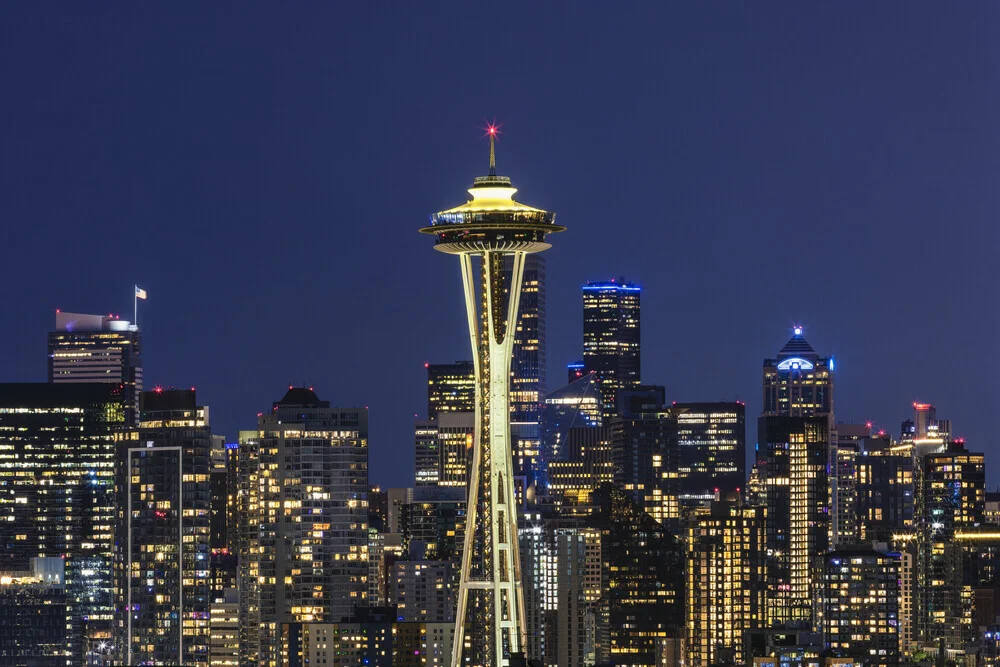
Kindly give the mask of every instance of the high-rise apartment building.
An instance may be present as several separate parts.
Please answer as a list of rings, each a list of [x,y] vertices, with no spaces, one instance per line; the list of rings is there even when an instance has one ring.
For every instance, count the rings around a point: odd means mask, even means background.
[[[838,423],[835,428],[835,441],[831,452],[829,481],[830,491],[830,544],[832,548],[856,544],[859,540],[857,470],[864,448],[864,444],[871,434],[871,425],[867,423],[863,424]]]
[[[819,570],[815,559],[827,550],[829,521],[827,467],[830,438],[827,416],[798,417],[780,416],[762,416],[758,423],[758,443],[757,466],[763,488],[767,512],[765,544],[767,556],[766,572],[768,593],[766,617],[769,625],[809,622],[813,619],[813,604],[818,592]]]
[[[615,415],[617,403],[617,394],[620,390],[640,385],[640,307],[641,287],[622,279],[605,282],[590,282],[583,286],[583,360],[585,373],[595,372],[601,390],[603,410],[607,419]]]
[[[822,597],[823,603],[822,628],[825,646],[832,658],[851,658],[852,664],[867,667],[894,667],[899,664],[899,559],[893,555],[875,551],[868,547],[854,546],[827,552],[824,557]]]
[[[136,425],[139,408],[139,395],[143,388],[140,333],[136,325],[113,316],[93,315],[56,311],[55,330],[48,334],[48,381],[52,383],[105,383],[121,386],[126,407],[126,423]]]
[[[672,410],[676,415],[677,429],[678,471],[680,500],[682,505],[706,506],[716,499],[738,493],[744,485],[746,477],[745,452],[745,406],[742,402],[722,403],[673,403]]]
[[[415,470],[414,483],[415,487],[426,486],[437,486],[440,481],[441,453],[439,448],[438,431],[438,425],[436,419],[429,419],[423,420],[417,419],[414,425],[415,451]]]
[[[125,403],[121,385],[113,384],[0,384],[0,571],[29,571],[32,558],[65,558],[64,634],[66,642],[61,651],[77,664],[90,648],[90,640],[105,639],[111,630],[114,603],[112,570],[113,556],[115,436],[125,425]]]
[[[917,485],[916,511],[917,523],[917,639],[931,646],[942,640],[947,648],[959,648],[964,645],[962,634],[963,602],[962,546],[954,541],[956,530],[972,528],[985,523],[985,455],[966,450],[963,443],[952,442],[942,452],[923,455],[919,461],[920,473]]]
[[[115,535],[116,623],[118,653],[123,664],[168,664],[207,665],[209,661],[211,582],[210,559],[210,459],[212,444],[208,409],[197,404],[195,390],[160,390],[141,393],[139,429],[131,431],[119,442],[116,466],[117,519]]]
[[[256,572],[257,583],[249,593],[248,614],[241,614],[241,622],[258,624],[256,628],[241,629],[241,635],[256,635],[247,642],[259,646],[259,664],[276,666],[281,660],[281,624],[326,623],[351,616],[356,606],[367,606],[368,584],[368,416],[366,408],[333,408],[310,389],[291,387],[270,412],[259,416],[256,460],[241,469],[244,487],[253,487],[251,480],[257,478],[248,521],[256,527],[250,544],[240,550],[249,557],[240,563],[242,581],[249,579],[248,573]]]
[[[549,664],[571,667],[580,667],[595,664],[597,636],[596,629],[597,603],[601,596],[602,567],[601,534],[596,528],[578,527],[555,527],[551,532],[551,562],[546,594],[548,607],[554,611],[550,616],[555,623],[548,633],[547,649],[550,656]]]
[[[737,503],[719,502],[712,504],[708,514],[697,517],[688,528],[687,543],[688,550],[686,598],[687,627],[687,664],[691,667],[707,667],[720,664],[745,664],[744,637],[748,630],[764,625],[764,537],[765,511],[764,507],[740,508]]]
[[[865,439],[862,445],[863,454],[856,459],[855,472],[857,531],[858,540],[863,543],[879,542],[888,544],[893,541],[893,536],[914,531],[914,485],[915,481],[914,460],[911,447],[893,445],[887,437],[877,436]]]

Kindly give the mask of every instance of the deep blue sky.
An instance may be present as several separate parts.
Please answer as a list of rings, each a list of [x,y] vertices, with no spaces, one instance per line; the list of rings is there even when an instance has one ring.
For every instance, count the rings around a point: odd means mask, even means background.
[[[44,3],[0,4],[0,279],[5,287],[0,346],[0,381],[45,380],[45,337],[56,309],[131,314],[134,281],[150,292],[142,311],[147,385],[197,386],[218,430],[233,438],[293,382],[309,384],[334,404],[370,406],[372,479],[393,486],[412,481],[412,415],[425,409],[423,362],[468,358],[457,261],[434,252],[429,239],[416,233],[429,212],[464,202],[466,186],[486,168],[487,146],[477,128],[494,116],[505,124],[497,162],[528,203],[554,210],[567,228],[548,254],[549,382],[553,389],[581,348],[580,283],[624,274],[643,285],[643,380],[667,385],[669,400],[746,399],[752,445],[760,399],[761,360],[779,350],[798,321],[817,350],[837,358],[836,412],[841,422],[871,418],[895,434],[913,399],[933,402],[975,449],[988,451],[991,486],[1000,480],[995,409],[998,403],[997,216],[1000,203],[1000,6],[992,2],[768,3],[341,3]]]

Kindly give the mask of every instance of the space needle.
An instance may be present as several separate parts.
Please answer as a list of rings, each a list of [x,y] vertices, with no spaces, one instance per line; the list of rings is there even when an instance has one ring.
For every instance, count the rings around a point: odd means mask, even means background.
[[[495,146],[498,128],[494,123],[486,128],[490,144],[489,175],[475,178],[466,203],[432,215],[430,225],[419,230],[434,237],[436,251],[459,255],[476,380],[474,441],[452,659],[453,667],[463,665],[466,623],[471,629],[469,640],[471,664],[486,667],[508,667],[511,653],[525,650],[525,614],[518,549],[518,526],[510,430],[509,384],[513,343],[526,255],[550,248],[546,235],[566,229],[554,223],[555,214],[514,201],[516,191],[508,177],[496,175]]]

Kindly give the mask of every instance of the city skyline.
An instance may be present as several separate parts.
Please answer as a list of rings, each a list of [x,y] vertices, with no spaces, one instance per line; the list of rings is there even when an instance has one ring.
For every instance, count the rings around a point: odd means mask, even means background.
[[[814,348],[837,359],[837,421],[871,420],[895,437],[914,400],[936,404],[976,451],[1000,455],[989,437],[997,345],[996,284],[989,276],[996,209],[995,90],[982,85],[998,55],[981,14],[997,11],[987,4],[939,14],[911,4],[906,14],[888,6],[868,8],[864,27],[833,8],[809,7],[793,14],[767,7],[716,16],[699,8],[647,9],[611,18],[588,6],[570,15],[545,7],[525,26],[509,15],[383,14],[317,8],[309,20],[338,36],[256,6],[233,18],[217,8],[204,9],[219,25],[141,7],[93,14],[82,9],[3,8],[1,53],[9,63],[26,51],[43,55],[13,75],[0,177],[0,215],[12,231],[0,273],[12,285],[57,256],[58,269],[9,294],[8,312],[15,323],[0,334],[7,382],[45,381],[45,336],[56,308],[83,313],[128,312],[134,282],[150,292],[140,311],[146,386],[197,386],[218,430],[234,441],[289,383],[314,387],[335,405],[370,406],[373,481],[403,487],[412,479],[412,415],[425,407],[423,364],[468,359],[456,269],[425,255],[410,223],[476,174],[484,147],[475,137],[484,115],[506,123],[498,149],[504,168],[575,230],[546,257],[548,390],[561,386],[566,363],[580,358],[580,285],[624,274],[643,288],[643,382],[666,384],[668,401],[746,401],[748,417],[760,414],[760,361],[778,350],[799,323]],[[474,72],[433,36],[432,25],[489,44],[502,68],[452,106],[433,103]],[[557,69],[534,72],[506,36],[517,26],[524,40],[544,43]],[[381,52],[334,27],[351,20],[368,27],[385,20]],[[251,36],[264,23],[275,30],[268,48],[255,49]],[[175,36],[189,27],[205,49],[187,49]],[[579,94],[594,85],[608,86],[607,100]],[[411,344],[394,345],[394,331],[415,330]],[[404,286],[411,298],[377,310]],[[367,64],[348,62],[352,50],[372,54]],[[63,10],[72,31],[49,20]],[[756,420],[749,418],[747,445],[756,441]],[[998,486],[998,470],[989,469],[986,484]],[[361,95],[370,114],[356,113]]]

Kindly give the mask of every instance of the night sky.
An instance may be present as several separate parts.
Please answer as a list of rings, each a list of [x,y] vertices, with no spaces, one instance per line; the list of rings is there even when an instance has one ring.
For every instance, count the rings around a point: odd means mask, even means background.
[[[425,363],[469,358],[457,259],[436,253],[418,230],[431,212],[462,203],[473,178],[488,168],[484,118],[503,122],[497,171],[512,178],[522,201],[553,211],[567,228],[547,251],[549,388],[557,388],[581,350],[581,283],[623,275],[642,285],[643,381],[667,385],[668,400],[747,400],[749,451],[754,440],[763,358],[774,355],[800,322],[818,353],[835,355],[837,421],[873,420],[895,436],[914,399],[934,403],[972,449],[987,451],[989,486],[999,483],[997,217],[1000,206],[1000,5],[993,3],[493,3],[21,3],[0,4],[0,275],[4,289],[0,350],[0,381],[45,381],[45,338],[57,309],[131,316],[133,282],[149,290],[141,310],[146,386],[196,386],[217,431],[234,438],[293,383],[311,385],[334,404],[370,406],[371,480],[390,486],[412,485],[412,417],[425,410]]]

